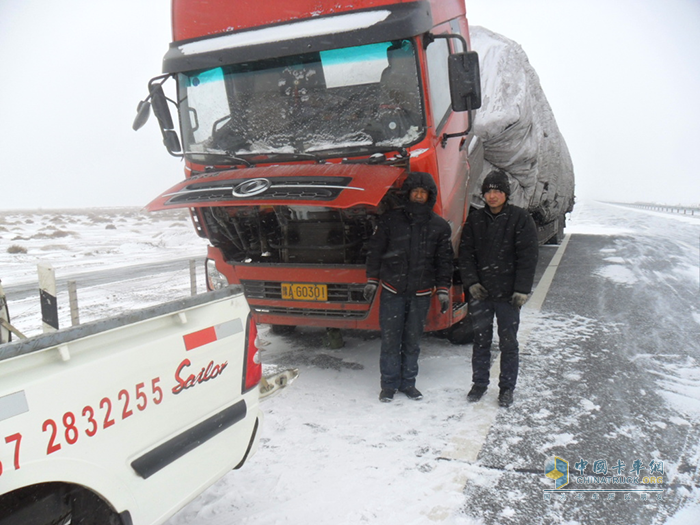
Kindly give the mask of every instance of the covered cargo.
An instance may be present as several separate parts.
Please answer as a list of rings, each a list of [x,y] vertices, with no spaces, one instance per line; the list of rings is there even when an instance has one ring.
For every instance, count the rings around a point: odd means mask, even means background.
[[[474,185],[470,196],[472,205],[479,208],[485,206],[480,194],[481,181],[495,167],[505,170],[511,181],[511,202],[530,211],[538,226],[558,221],[562,224],[557,230],[563,229],[564,215],[574,209],[574,176],[572,162],[565,142],[560,132],[550,106],[541,87],[538,76],[519,44],[483,27],[471,26],[470,33],[473,49],[478,52],[480,65],[482,90],[482,106],[476,113],[474,131],[483,140],[485,165],[478,184]]]

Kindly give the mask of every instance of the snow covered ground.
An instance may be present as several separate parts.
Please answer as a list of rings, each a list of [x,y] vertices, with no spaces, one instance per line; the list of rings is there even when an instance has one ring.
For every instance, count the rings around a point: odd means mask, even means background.
[[[171,519],[167,525],[292,524],[334,525],[447,523],[456,525],[558,523],[570,525],[615,522],[612,511],[632,504],[622,500],[586,506],[577,502],[542,504],[542,491],[551,484],[544,476],[540,459],[576,447],[585,447],[577,430],[603,418],[610,400],[602,396],[552,396],[550,372],[565,361],[564,380],[574,385],[587,382],[586,343],[608,330],[625,330],[614,323],[545,309],[524,311],[520,338],[525,350],[517,402],[506,415],[496,406],[496,389],[491,388],[482,402],[468,406],[465,400],[470,384],[470,349],[432,336],[424,337],[417,387],[424,393],[424,400],[415,403],[399,394],[392,404],[379,403],[378,336],[368,332],[346,332],[344,349],[329,350],[322,329],[299,328],[289,336],[277,336],[262,326],[259,338],[266,372],[297,366],[302,374],[292,386],[263,404],[265,418],[260,449],[241,470],[230,473]],[[614,236],[617,249],[604,248],[592,272],[604,283],[630,290],[655,284],[668,289],[668,296],[658,300],[659,328],[671,326],[689,351],[683,359],[665,359],[667,342],[649,339],[649,345],[664,352],[639,351],[634,361],[655,370],[655,388],[662,393],[663,415],[645,424],[633,420],[600,438],[612,445],[637,432],[642,443],[652,440],[657,433],[674,431],[687,437],[682,445],[689,470],[667,460],[668,506],[646,502],[628,523],[683,525],[697,524],[700,511],[697,466],[700,459],[700,447],[696,439],[700,422],[700,349],[697,336],[700,331],[700,220],[596,203],[578,203],[566,230],[574,236]],[[131,209],[62,211],[0,212],[0,277],[5,288],[35,279],[37,259],[52,261],[58,276],[158,260],[203,257],[206,243],[195,235],[187,215],[146,215]],[[189,294],[189,274],[186,267],[176,272],[80,289],[81,321]],[[27,333],[39,328],[38,300],[30,299],[15,302],[8,296],[12,317]],[[690,304],[691,328],[674,324],[673,308],[677,297]],[[668,256],[663,269],[648,269],[653,244],[661,243]],[[62,321],[68,319],[67,300],[59,293]],[[6,249],[13,244],[27,248],[27,253],[9,254]],[[517,456],[515,450],[532,450],[536,457]]]
[[[85,322],[102,318],[135,308],[144,307],[180,297],[190,292],[190,284],[188,259],[201,259],[205,256],[207,241],[197,236],[187,211],[175,211],[150,214],[137,208],[103,208],[105,209],[6,211],[0,211],[0,279],[6,291],[15,286],[38,282],[37,267],[38,263],[49,263],[54,269],[57,280],[66,279],[76,280],[80,321]],[[117,271],[130,266],[182,259],[179,269],[145,277],[132,277],[124,270],[122,275],[102,284],[86,286],[82,284],[83,276],[110,269]],[[41,332],[41,316],[37,295],[15,301],[11,293],[7,293],[13,324],[26,335],[35,335]],[[59,327],[71,326],[67,287],[58,285]],[[197,290],[202,293],[205,289],[202,266],[198,264]]]

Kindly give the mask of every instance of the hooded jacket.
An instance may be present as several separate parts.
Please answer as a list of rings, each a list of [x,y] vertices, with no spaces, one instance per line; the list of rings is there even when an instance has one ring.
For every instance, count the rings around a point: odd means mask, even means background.
[[[507,203],[499,214],[493,216],[488,207],[470,210],[468,217],[463,229],[459,251],[460,272],[465,289],[474,284],[480,283],[488,290],[489,300],[504,301],[510,300],[514,292],[529,294],[532,288],[538,256],[538,244],[536,227],[532,218],[526,210]]]
[[[454,254],[451,242],[451,229],[448,223],[432,211],[437,198],[437,188],[429,173],[414,172],[409,174],[402,187],[403,197],[403,207],[387,212],[380,217],[374,233],[368,244],[367,267],[368,282],[381,283],[384,288],[392,293],[406,295],[430,295],[435,287],[448,291],[451,285],[454,262]],[[422,187],[428,191],[429,197],[425,204],[410,202],[409,197],[411,190],[417,187]]]

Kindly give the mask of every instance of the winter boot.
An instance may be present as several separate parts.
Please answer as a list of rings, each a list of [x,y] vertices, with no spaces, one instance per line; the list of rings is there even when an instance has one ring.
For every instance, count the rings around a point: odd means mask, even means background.
[[[405,388],[399,390],[405,394],[408,398],[414,400],[419,400],[423,398],[422,393],[414,386],[413,386]]]
[[[506,408],[511,406],[513,402],[513,389],[501,389],[499,394],[498,401],[500,407],[506,407]]]
[[[393,401],[395,391],[396,390],[392,389],[383,388],[380,393],[379,398],[380,402],[389,402]]]
[[[471,403],[479,401],[487,390],[487,386],[480,385],[474,384],[468,394],[467,397],[468,402],[472,402]]]

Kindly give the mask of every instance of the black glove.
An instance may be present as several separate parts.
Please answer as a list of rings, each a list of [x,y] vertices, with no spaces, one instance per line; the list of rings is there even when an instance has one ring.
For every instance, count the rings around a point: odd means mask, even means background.
[[[363,295],[364,299],[368,302],[371,302],[376,292],[377,288],[378,287],[376,283],[367,283],[364,288],[363,291]]]
[[[472,297],[477,300],[485,300],[488,296],[488,291],[480,283],[476,283],[469,287],[469,292]]]
[[[439,291],[437,294],[438,299],[440,303],[441,309],[441,313],[443,314],[447,312],[449,307],[449,296],[447,292],[443,291]]]
[[[511,301],[510,301],[513,306],[518,307],[522,307],[528,299],[528,294],[518,293],[520,292],[515,292],[512,296]]]

